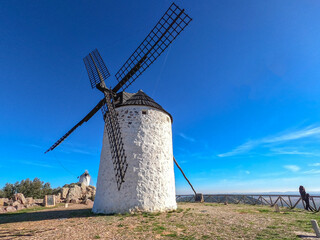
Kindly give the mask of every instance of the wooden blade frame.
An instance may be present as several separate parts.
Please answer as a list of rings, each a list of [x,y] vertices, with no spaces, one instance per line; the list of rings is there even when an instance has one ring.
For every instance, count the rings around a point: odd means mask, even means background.
[[[115,75],[117,80],[118,80],[118,84],[113,88],[113,92],[117,92],[121,89],[124,90],[130,86],[166,49],[172,42],[184,29],[188,25],[192,19],[184,12],[184,9],[181,10],[176,4],[172,3],[172,4],[155,26],[139,46]]]
[[[121,186],[124,181],[124,177],[127,170],[128,165],[126,159],[124,145],[122,140],[121,131],[117,117],[117,114],[114,108],[112,94],[106,94],[110,96],[106,98],[106,103],[101,109],[103,113],[105,123],[109,141],[110,149],[112,157],[114,169],[118,190],[120,190]],[[112,98],[112,103],[111,101]]]
[[[110,147],[111,154],[113,163],[118,190],[120,190],[121,186],[124,181],[124,177],[128,166],[125,153],[123,141],[122,140],[121,131],[116,111],[113,104],[113,92],[106,87],[105,82],[104,74],[101,72],[106,68],[101,57],[97,50],[95,50],[84,58],[85,65],[87,62],[86,68],[90,69],[91,73],[88,73],[91,85],[95,85],[98,89],[104,93],[105,97],[105,103],[102,108],[102,111],[108,136]],[[91,75],[93,79],[90,79]]]
[[[46,153],[54,149],[64,141],[74,130],[80,126],[85,122],[86,122],[102,107],[105,103],[105,98],[103,98],[87,115],[72,128],[64,135],[55,143],[44,153]]]
[[[91,85],[92,88],[94,88],[98,85],[97,84],[101,83],[101,79],[99,75],[99,73],[100,73],[103,80],[106,80],[110,75],[110,74],[100,54],[96,48],[95,50],[90,53],[90,55],[89,55],[83,59],[84,62],[86,67]],[[97,66],[98,72],[96,69]]]

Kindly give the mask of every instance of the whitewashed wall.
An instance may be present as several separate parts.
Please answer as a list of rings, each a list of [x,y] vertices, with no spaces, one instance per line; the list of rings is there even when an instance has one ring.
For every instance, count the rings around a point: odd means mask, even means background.
[[[143,106],[123,106],[116,109],[119,114],[119,120],[127,159],[128,167],[125,177],[125,181],[122,185],[120,191],[118,191],[113,166],[106,129],[104,132],[96,195],[93,208],[93,212],[98,213],[121,213],[139,211],[145,211],[149,212],[160,211],[164,211],[176,209],[174,172],[173,165],[172,134],[171,118],[167,114],[154,108]],[[148,111],[145,115],[142,111]]]

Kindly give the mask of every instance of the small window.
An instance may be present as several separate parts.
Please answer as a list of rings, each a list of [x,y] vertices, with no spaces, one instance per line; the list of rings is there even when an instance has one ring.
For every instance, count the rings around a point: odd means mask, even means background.
[[[142,110],[142,114],[146,115],[147,114],[147,110]]]

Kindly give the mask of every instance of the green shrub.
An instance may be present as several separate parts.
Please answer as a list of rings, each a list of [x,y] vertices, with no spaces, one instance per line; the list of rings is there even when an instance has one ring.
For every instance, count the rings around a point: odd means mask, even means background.
[[[45,183],[38,178],[34,178],[32,182],[28,177],[27,179],[23,180],[19,183],[19,182],[14,183],[16,184],[6,183],[6,184],[2,190],[0,190],[0,197],[11,198],[13,198],[14,194],[17,193],[21,193],[26,197],[31,197],[35,199],[39,199],[44,198],[45,195],[49,195],[56,194],[60,191],[60,188],[52,189],[50,183]]]

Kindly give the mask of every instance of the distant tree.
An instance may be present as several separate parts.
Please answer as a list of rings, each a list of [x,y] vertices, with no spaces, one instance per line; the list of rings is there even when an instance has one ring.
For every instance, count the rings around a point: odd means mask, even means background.
[[[60,192],[60,187],[55,189],[51,189],[51,185],[49,182],[45,183],[38,178],[34,178],[32,182],[28,177],[27,179],[23,180],[19,183],[18,181],[14,184],[7,183],[4,188],[0,191],[0,197],[13,198],[14,194],[16,193],[20,193],[24,194],[25,197],[31,197],[35,199],[42,199],[46,195],[58,194],[59,190]]]
[[[7,198],[13,198],[14,194],[16,193],[16,189],[14,184],[6,183],[6,184],[2,191],[4,192],[4,197]]]
[[[42,188],[42,194],[45,195],[52,195],[53,191],[53,189],[51,187],[50,182],[49,184],[48,182],[44,184]]]
[[[31,186],[32,192],[31,196],[29,197],[38,198],[43,198],[44,196],[43,191],[42,193],[43,183],[39,178],[34,178],[34,179]]]
[[[61,188],[59,187],[55,188],[54,188],[52,192],[53,195],[58,195],[58,194],[61,190]]]
[[[20,193],[22,193],[27,197],[32,195],[32,182],[28,177],[26,180],[22,180],[21,182],[16,185],[16,191]]]

